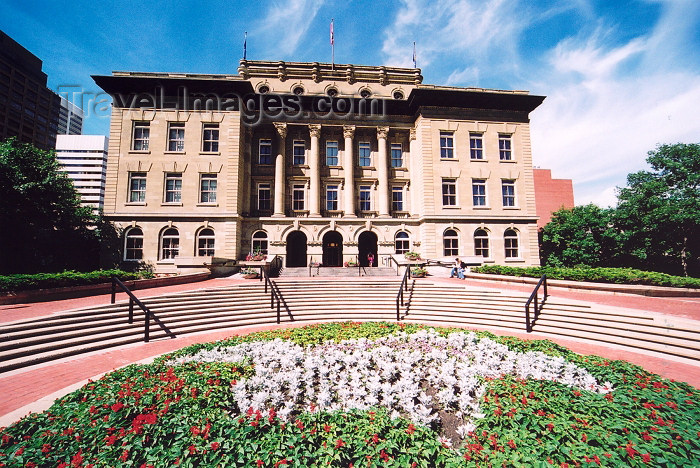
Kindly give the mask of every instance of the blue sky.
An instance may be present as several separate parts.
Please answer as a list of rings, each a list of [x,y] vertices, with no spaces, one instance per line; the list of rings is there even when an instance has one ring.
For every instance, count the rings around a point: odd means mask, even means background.
[[[44,61],[50,87],[57,91],[81,91],[87,116],[84,133],[108,134],[109,116],[92,108],[91,96],[100,91],[89,76],[120,70],[235,74],[242,54],[243,33],[248,30],[248,59],[303,61],[330,61],[329,22],[335,18],[335,63],[412,66],[412,41],[417,43],[418,66],[423,69],[424,83],[525,90],[548,97],[532,115],[532,149],[535,166],[553,169],[553,177],[574,179],[576,203],[615,204],[615,186],[624,186],[626,174],[645,168],[646,153],[660,143],[700,143],[700,0],[395,0],[359,1],[301,0],[248,2],[234,1],[72,1],[4,0],[0,5],[0,28]]]

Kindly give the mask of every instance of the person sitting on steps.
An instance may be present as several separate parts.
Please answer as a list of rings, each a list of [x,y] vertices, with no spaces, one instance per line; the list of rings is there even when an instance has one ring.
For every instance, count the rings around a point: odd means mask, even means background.
[[[455,258],[455,262],[450,274],[450,278],[454,277],[455,275],[460,279],[464,279],[464,271],[462,267],[462,263],[460,262],[459,258]]]

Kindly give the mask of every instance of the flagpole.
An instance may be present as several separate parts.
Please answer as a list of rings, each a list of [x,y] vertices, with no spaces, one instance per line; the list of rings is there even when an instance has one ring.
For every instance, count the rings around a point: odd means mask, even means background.
[[[247,58],[247,31],[245,31],[244,36],[244,45],[243,56],[243,60],[246,60]]]
[[[413,45],[413,60],[414,68],[417,68],[417,64],[416,49],[416,43],[414,40]]]
[[[330,28],[330,41],[332,49],[332,70],[334,70],[334,20],[332,17]]]

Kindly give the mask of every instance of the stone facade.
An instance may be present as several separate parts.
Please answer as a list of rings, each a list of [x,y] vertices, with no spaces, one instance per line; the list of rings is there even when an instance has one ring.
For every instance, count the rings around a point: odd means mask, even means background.
[[[158,272],[172,272],[213,262],[212,257],[240,260],[256,250],[283,257],[287,266],[303,266],[315,261],[334,266],[353,259],[365,264],[371,252],[375,265],[388,263],[390,256],[410,250],[420,252],[424,258],[478,256],[488,263],[538,265],[537,224],[528,114],[545,99],[525,92],[443,87],[423,84],[419,69],[302,63],[242,61],[237,75],[193,75],[117,72],[110,76],[95,76],[95,81],[113,97],[104,213],[124,231],[124,261],[150,261]]]

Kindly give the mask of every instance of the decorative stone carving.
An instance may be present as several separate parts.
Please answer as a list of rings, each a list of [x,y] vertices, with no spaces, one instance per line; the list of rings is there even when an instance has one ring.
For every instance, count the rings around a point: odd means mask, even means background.
[[[277,131],[281,138],[286,138],[287,134],[287,124],[283,122],[275,122],[273,123]]]
[[[356,130],[356,126],[343,126],[343,132],[344,138],[350,138],[350,139],[354,138],[355,130]]]
[[[377,138],[380,139],[387,139],[389,131],[389,127],[385,126],[381,127],[377,127]]]
[[[321,125],[319,124],[310,124],[308,125],[310,136],[313,138],[320,138],[321,130]]]
[[[410,128],[409,133],[409,140],[416,140],[417,136],[417,130],[414,128]]]

